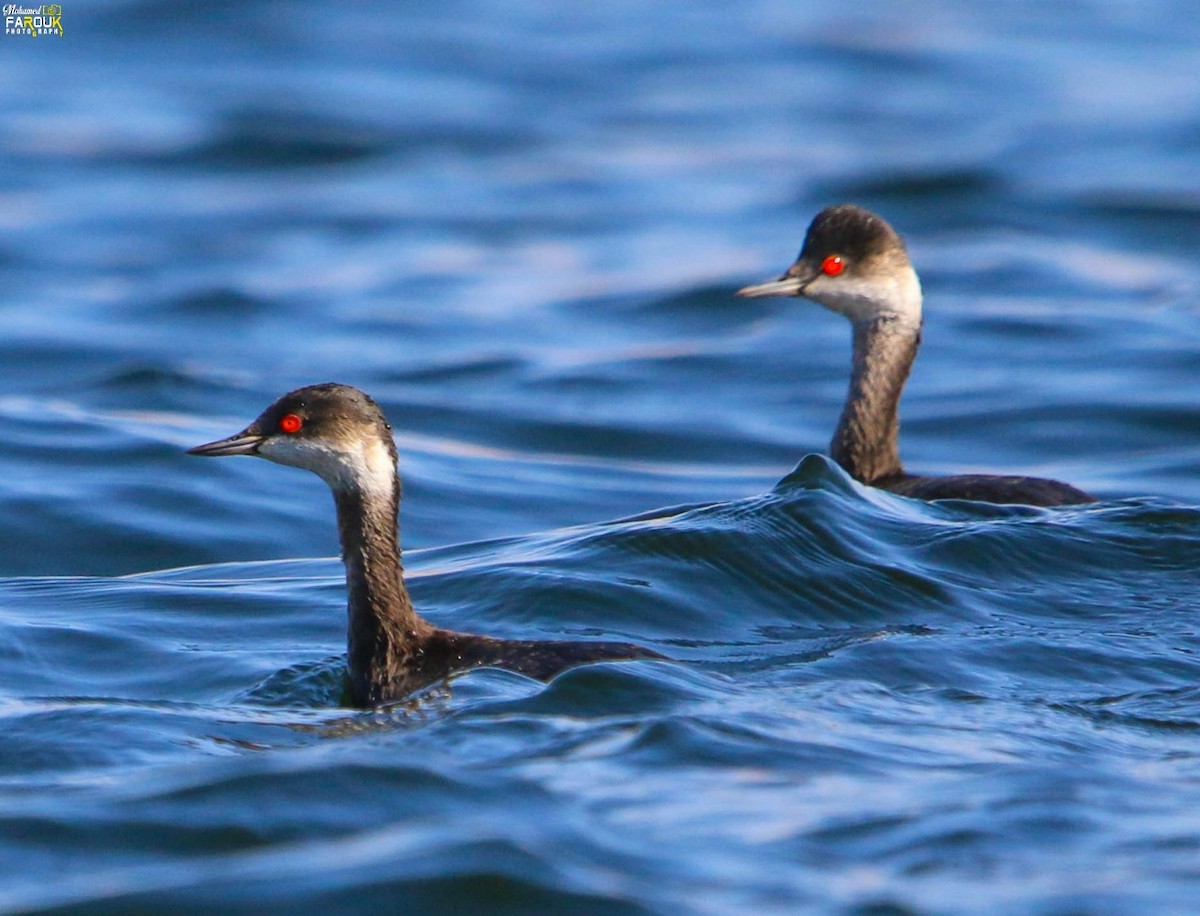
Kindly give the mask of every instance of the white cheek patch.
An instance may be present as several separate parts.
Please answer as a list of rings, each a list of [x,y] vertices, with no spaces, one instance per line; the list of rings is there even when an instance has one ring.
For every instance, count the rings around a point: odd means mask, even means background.
[[[304,438],[273,437],[262,444],[258,450],[261,456],[279,464],[306,469],[316,473],[333,489],[359,489],[365,492],[373,492],[390,497],[395,479],[395,470],[390,453],[384,444],[374,439],[346,450],[338,449],[323,441]]]
[[[286,437],[282,435],[277,435],[264,441],[260,446],[258,452],[261,456],[276,463],[311,470],[330,483],[330,477],[337,478],[341,472],[339,466],[339,453],[320,442],[305,438]]]
[[[869,321],[882,317],[896,318],[918,327],[921,321],[922,299],[919,281],[914,271],[910,269],[895,277],[886,279],[851,277],[814,281],[805,292],[807,296],[825,307],[844,315],[856,323]]]

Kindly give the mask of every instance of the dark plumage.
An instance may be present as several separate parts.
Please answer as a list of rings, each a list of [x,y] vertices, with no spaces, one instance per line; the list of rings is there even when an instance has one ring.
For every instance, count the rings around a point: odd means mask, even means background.
[[[780,279],[739,290],[741,296],[803,296],[849,318],[853,327],[852,375],[846,402],[830,446],[831,456],[852,476],[863,483],[919,499],[966,499],[996,503],[1053,506],[1093,502],[1095,497],[1059,481],[1019,476],[968,475],[940,477],[919,476],[905,473],[898,451],[898,403],[920,343],[922,299],[920,284],[901,237],[880,217],[854,205],[840,205],[824,209],[812,220],[798,259]]]
[[[348,592],[348,672],[351,697],[356,705],[370,706],[399,699],[461,671],[479,667],[499,667],[545,681],[571,667],[597,661],[666,658],[651,650],[629,643],[507,640],[437,629],[415,611],[404,582],[398,536],[399,479],[397,475],[397,455],[391,430],[380,408],[369,396],[351,386],[324,384],[300,388],[280,398],[239,434],[191,449],[189,453],[204,456],[251,455],[316,472],[330,487],[334,496]]]

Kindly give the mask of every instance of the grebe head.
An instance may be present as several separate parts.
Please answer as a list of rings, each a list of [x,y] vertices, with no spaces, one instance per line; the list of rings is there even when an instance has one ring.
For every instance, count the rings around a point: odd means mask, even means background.
[[[397,459],[391,428],[376,402],[362,391],[347,385],[327,383],[299,388],[279,398],[245,429],[230,437],[189,449],[190,454],[208,456],[252,455],[285,465],[306,469],[317,474],[334,490],[377,491],[386,496],[395,488]]]
[[[921,288],[902,239],[884,219],[858,206],[844,204],[823,209],[813,220],[796,261],[780,279],[740,289],[738,295],[748,297],[775,296],[803,296],[847,317],[856,324],[883,319],[897,320],[919,327],[921,316]]]

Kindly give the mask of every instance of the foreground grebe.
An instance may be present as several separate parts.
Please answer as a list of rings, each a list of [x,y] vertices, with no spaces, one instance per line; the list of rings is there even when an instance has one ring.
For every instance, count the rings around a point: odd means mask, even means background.
[[[368,706],[402,698],[455,672],[483,666],[503,668],[545,681],[572,666],[605,660],[662,659],[666,657],[631,643],[504,640],[449,631],[433,626],[416,613],[403,580],[398,533],[398,509],[401,491],[397,470],[397,454],[391,429],[377,403],[356,388],[338,384],[321,384],[298,389],[281,397],[244,430],[231,437],[192,448],[188,453],[203,456],[251,455],[314,472],[328,484],[334,496],[348,592],[348,672],[353,703]]]
[[[848,396],[829,450],[839,465],[860,482],[911,497],[929,500],[956,498],[1007,504],[1053,506],[1095,502],[1094,497],[1059,481],[1019,476],[968,475],[944,477],[918,476],[905,473],[898,454],[898,403],[920,343],[922,292],[902,239],[883,219],[855,205],[841,205],[823,209],[811,223],[798,258],[782,278],[739,290],[740,297],[803,296],[847,317],[853,325],[853,364]]]

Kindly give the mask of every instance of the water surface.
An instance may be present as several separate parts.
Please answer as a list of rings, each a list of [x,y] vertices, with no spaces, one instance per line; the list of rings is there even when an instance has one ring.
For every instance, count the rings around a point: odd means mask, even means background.
[[[848,11],[811,3],[554,5],[454,3],[318,7],[301,3],[151,4],[110,2],[64,8],[64,39],[4,37],[0,214],[0,909],[438,911],[627,913],[830,912],[1189,912],[1200,889],[1200,695],[1195,617],[1200,586],[1200,196],[1200,24],[1188,3],[984,4],[877,2]],[[250,460],[197,462],[182,449],[237,430],[286,389],[327,379],[356,384],[379,398],[397,431],[405,489],[401,525],[416,601],[436,624],[502,636],[634,640],[680,660],[576,668],[547,685],[483,670],[392,709],[364,713],[341,706],[344,600],[330,498],[316,477]],[[1057,476],[1100,495],[1098,505],[1053,511],[905,501],[858,487],[821,456],[844,396],[850,335],[843,320],[804,302],[735,299],[733,290],[783,271],[819,207],[846,199],[880,211],[905,235],[926,291],[925,341],[902,405],[904,459],[918,472],[992,471]]]

